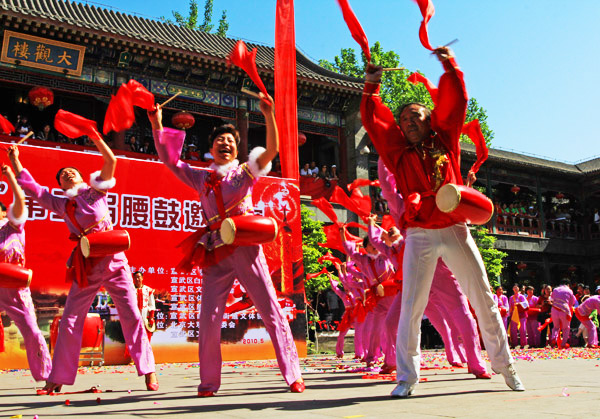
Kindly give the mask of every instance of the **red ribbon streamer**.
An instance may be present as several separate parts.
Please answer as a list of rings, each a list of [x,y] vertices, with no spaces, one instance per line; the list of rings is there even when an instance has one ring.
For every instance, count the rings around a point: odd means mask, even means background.
[[[321,197],[312,201],[312,204],[319,209],[337,226],[341,225],[340,224],[333,208],[330,202],[325,199],[326,198]]]
[[[141,84],[135,80],[131,79],[126,85],[128,89],[131,93],[133,105],[144,109],[150,111],[154,110],[155,103],[155,99],[154,95],[150,92]]]
[[[419,38],[423,46],[427,49],[433,51],[433,49],[429,42],[428,31],[427,27],[429,20],[434,16],[435,10],[433,4],[430,0],[414,0],[418,5],[423,16],[423,20],[420,26],[419,33]]]
[[[0,129],[3,133],[8,134],[13,133],[15,130],[14,126],[5,118],[0,114]]]
[[[340,259],[334,256],[330,253],[327,253],[319,258],[318,261],[319,264],[323,264],[324,261],[329,261],[334,263],[341,264],[342,263]]]
[[[488,148],[480,126],[479,120],[476,119],[465,124],[462,129],[461,133],[466,135],[472,140],[475,145],[477,158],[475,162],[472,166],[470,170],[471,172],[476,173],[484,162],[488,159]]]
[[[413,72],[406,80],[416,85],[419,83],[423,83],[428,91],[433,101],[434,105],[437,105],[437,101],[438,89],[431,81],[421,74],[417,72]]]
[[[306,279],[309,280],[319,276],[326,273],[327,271],[328,270],[324,267],[317,273],[310,273],[306,274]]]
[[[82,136],[86,136],[93,138],[101,139],[102,138],[97,130],[97,126],[96,122],[85,118],[78,115],[61,109],[57,113],[55,117],[54,124],[55,128],[61,133],[69,138],[78,138]]]
[[[122,84],[116,95],[112,97],[106,112],[103,127],[103,132],[106,136],[111,131],[119,132],[129,129],[135,121],[135,117],[133,107],[133,99],[131,91],[126,84]]]
[[[366,35],[362,27],[355,14],[351,8],[349,4],[348,0],[337,0],[338,3],[343,13],[343,17],[351,33],[352,37],[360,46],[363,52],[367,59],[367,63],[371,61],[371,55],[368,40]]]
[[[236,65],[246,72],[246,73],[264,95],[268,95],[267,91],[258,73],[255,61],[257,52],[257,48],[252,49],[252,51],[248,53],[246,45],[241,39],[235,45],[228,57],[228,63]]]

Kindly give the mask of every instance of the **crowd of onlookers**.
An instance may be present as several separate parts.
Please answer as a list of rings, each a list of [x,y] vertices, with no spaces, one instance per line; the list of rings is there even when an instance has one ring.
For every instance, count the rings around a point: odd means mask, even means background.
[[[327,165],[323,165],[319,168],[314,160],[310,163],[305,163],[300,170],[300,175],[303,176],[312,177],[316,180],[319,179],[323,180],[327,188],[331,187],[333,181],[338,181],[339,177],[336,164],[329,167]]]

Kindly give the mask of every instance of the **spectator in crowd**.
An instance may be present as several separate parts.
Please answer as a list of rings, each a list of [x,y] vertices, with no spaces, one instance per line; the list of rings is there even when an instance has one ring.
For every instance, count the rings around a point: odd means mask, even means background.
[[[509,306],[508,298],[504,295],[504,291],[502,286],[497,286],[495,289],[495,293],[493,296],[493,298],[498,307],[504,325],[506,330],[508,330]]]
[[[188,145],[188,146],[185,158],[188,160],[197,161],[201,160],[200,159],[200,155],[198,151],[196,149],[196,144],[192,143]]]
[[[526,311],[528,308],[528,303],[526,298],[521,292],[519,284],[514,284],[513,289],[513,294],[509,300],[509,310],[511,323],[510,324],[510,342],[512,347],[516,347],[519,342],[522,349],[527,344],[526,333]],[[519,336],[519,340],[517,340],[517,333]],[[514,313],[516,309],[517,313]]]
[[[576,286],[575,298],[576,298],[578,303],[579,303],[583,302],[581,300],[584,295],[584,284],[582,283],[577,283]]]
[[[310,164],[311,175],[313,176],[317,176],[319,172],[319,170],[317,166],[315,161],[312,161]]]
[[[27,135],[29,132],[33,130],[32,126],[29,124],[27,116],[18,116],[17,119],[17,123],[15,127],[15,132],[19,137],[23,137]]]
[[[338,181],[339,179],[339,177],[337,171],[337,166],[332,164],[330,174],[330,179],[333,181]]]
[[[312,176],[312,174],[309,163],[305,163],[301,169],[300,170],[300,175],[303,176]]]
[[[538,297],[534,295],[534,286],[528,286],[525,288],[527,303],[528,301],[529,309],[527,315],[526,329],[527,333],[527,340],[529,347],[539,347],[539,335],[540,335],[538,330],[539,324],[537,320],[537,315],[539,311],[536,307],[538,299]]]
[[[326,187],[329,188],[331,187],[330,176],[326,165],[323,165],[318,173],[317,178],[319,178],[323,180],[325,184]]]
[[[135,152],[139,152],[139,144],[135,136],[131,136],[129,140],[128,151]]]
[[[156,154],[154,147],[152,143],[152,138],[150,137],[145,137],[143,143],[139,148],[139,152],[147,154]]]
[[[55,142],[56,141],[56,137],[54,133],[52,131],[51,125],[49,124],[45,124],[42,130],[38,132],[35,136],[36,139],[38,139],[46,141],[51,141]]]
[[[550,314],[552,306],[552,298],[551,300],[552,286],[544,284],[542,286],[541,293],[536,304],[540,311],[537,317],[538,321],[543,326],[545,323],[551,316]],[[546,347],[547,337],[551,335],[549,332],[552,326],[548,325],[542,329],[540,333],[540,347]]]
[[[591,297],[591,292],[590,287],[586,285],[583,290],[583,297],[581,298],[581,302],[584,302],[587,298]]]
[[[594,223],[596,224],[600,224],[600,214],[598,208],[595,208],[594,211]]]

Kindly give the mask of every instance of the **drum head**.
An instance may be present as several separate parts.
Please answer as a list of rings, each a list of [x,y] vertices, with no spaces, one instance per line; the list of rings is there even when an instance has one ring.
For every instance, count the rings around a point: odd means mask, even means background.
[[[89,257],[90,253],[90,245],[89,241],[87,237],[83,236],[80,241],[80,243],[81,251],[84,257]]]
[[[436,204],[439,210],[445,213],[453,212],[458,206],[460,202],[461,196],[460,190],[453,184],[444,184],[437,192],[436,197]]]
[[[224,244],[229,245],[233,243],[235,239],[236,227],[234,221],[230,218],[226,218],[222,223],[220,230],[220,235],[222,240]]]

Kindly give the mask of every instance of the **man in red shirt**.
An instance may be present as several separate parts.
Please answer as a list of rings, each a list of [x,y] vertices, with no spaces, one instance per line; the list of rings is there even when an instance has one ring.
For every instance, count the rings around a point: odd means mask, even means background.
[[[449,47],[440,47],[434,51],[446,70],[439,82],[437,102],[433,111],[418,103],[410,103],[401,109],[398,126],[392,113],[381,101],[378,90],[383,68],[369,64],[367,68],[366,80],[361,107],[362,122],[381,158],[396,180],[398,190],[404,198],[406,207],[398,226],[407,230],[403,269],[404,286],[397,344],[397,376],[398,384],[392,393],[392,397],[409,397],[419,380],[420,356],[420,326],[423,312],[427,303],[434,272],[440,257],[455,275],[476,313],[484,342],[494,371],[504,376],[507,386],[516,391],[523,391],[524,387],[516,373],[498,308],[493,300],[483,261],[466,224],[451,213],[444,213],[438,210],[435,203],[435,193],[445,183],[463,184],[460,169],[460,134],[465,118],[468,99],[461,71],[458,67]]]

